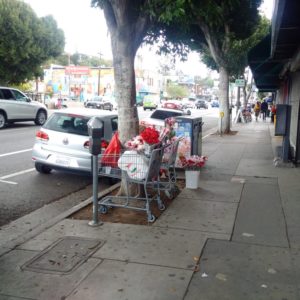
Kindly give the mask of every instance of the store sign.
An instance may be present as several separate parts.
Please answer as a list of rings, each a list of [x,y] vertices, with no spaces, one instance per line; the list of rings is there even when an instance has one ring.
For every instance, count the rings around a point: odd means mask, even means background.
[[[65,69],[65,73],[68,75],[88,75],[90,71],[89,67],[81,66],[67,66]]]
[[[243,79],[236,79],[235,81],[235,85],[238,87],[244,87],[245,85],[245,80]]]

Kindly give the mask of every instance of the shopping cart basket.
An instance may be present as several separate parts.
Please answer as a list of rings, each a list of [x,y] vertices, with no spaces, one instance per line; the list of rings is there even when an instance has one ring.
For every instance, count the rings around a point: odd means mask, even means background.
[[[173,142],[169,144],[164,147],[164,154],[161,166],[161,173],[164,173],[166,177],[166,180],[160,180],[160,190],[163,190],[168,197],[171,198],[173,194],[174,193],[175,193],[177,188],[176,183],[177,178],[175,164],[176,166],[176,162],[178,149],[179,144],[182,139],[182,137],[180,137]]]
[[[160,198],[159,170],[160,171],[163,154],[163,148],[159,148],[151,151],[150,156],[148,157],[142,153],[135,151],[125,151],[118,155],[106,155],[100,156],[100,162],[99,175],[112,177],[121,179],[124,178],[127,195],[123,196],[116,196],[110,195],[105,197],[98,202],[99,206],[99,211],[106,214],[109,208],[118,207],[132,209],[140,211],[146,211],[148,222],[155,222],[155,216],[151,213],[150,204],[152,200],[156,201],[159,209],[164,211],[165,207]],[[137,184],[143,187],[144,195],[143,197],[137,196],[129,196],[129,184]],[[151,188],[152,193],[148,190]]]

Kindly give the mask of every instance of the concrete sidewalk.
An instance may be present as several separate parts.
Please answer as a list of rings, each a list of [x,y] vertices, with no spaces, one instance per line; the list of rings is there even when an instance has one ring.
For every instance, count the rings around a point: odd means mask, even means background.
[[[202,152],[210,158],[201,173],[199,190],[184,190],[152,226],[130,225],[107,223],[97,228],[89,227],[86,221],[67,219],[67,213],[38,228],[15,239],[16,232],[11,231],[11,239],[7,230],[0,230],[0,299],[12,300],[23,299],[103,299],[156,300],[169,299],[202,300],[279,299],[300,299],[300,203],[300,171],[296,168],[273,166],[275,147],[281,140],[274,136],[272,123],[254,122],[247,124],[238,124],[233,127],[237,134],[223,136],[211,135],[205,139]]]

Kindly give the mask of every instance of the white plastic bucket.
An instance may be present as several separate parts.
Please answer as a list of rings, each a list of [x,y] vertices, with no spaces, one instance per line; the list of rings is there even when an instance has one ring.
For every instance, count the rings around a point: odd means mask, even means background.
[[[197,189],[199,187],[200,171],[187,170],[185,171],[186,183],[186,188],[193,189]]]

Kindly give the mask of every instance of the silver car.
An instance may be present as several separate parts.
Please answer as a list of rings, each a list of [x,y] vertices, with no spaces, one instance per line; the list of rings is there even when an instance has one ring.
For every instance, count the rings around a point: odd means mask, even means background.
[[[5,87],[0,87],[0,129],[4,128],[8,124],[16,122],[30,121],[34,121],[36,125],[42,125],[46,122],[47,118],[47,109],[45,105],[36,101],[33,101],[19,90],[13,88]]]
[[[87,123],[91,117],[95,116],[104,122],[104,140],[109,142],[113,134],[118,128],[118,115],[110,112],[101,110],[94,110],[83,108],[72,108],[57,111],[52,114],[44,125],[36,134],[36,140],[33,148],[32,159],[34,161],[36,170],[41,173],[48,174],[53,169],[91,174],[91,155],[89,151],[89,140]]]

